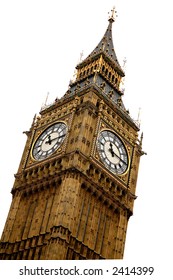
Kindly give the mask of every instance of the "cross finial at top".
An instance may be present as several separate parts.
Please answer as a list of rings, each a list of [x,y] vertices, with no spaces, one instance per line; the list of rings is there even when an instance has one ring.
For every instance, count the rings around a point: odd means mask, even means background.
[[[110,14],[109,19],[109,21],[114,22],[115,21],[115,17],[117,17],[116,13],[117,14],[116,8],[115,10],[115,5],[111,11],[111,14],[109,13]]]

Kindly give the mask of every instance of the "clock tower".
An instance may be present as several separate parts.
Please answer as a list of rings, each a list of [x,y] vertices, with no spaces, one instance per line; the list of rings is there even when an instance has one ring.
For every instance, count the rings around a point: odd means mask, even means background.
[[[139,127],[130,116],[123,103],[120,86],[124,73],[119,63],[114,49],[112,37],[112,25],[114,21],[114,10],[109,19],[108,26],[102,39],[90,55],[77,65],[76,79],[70,82],[69,88],[62,98],[56,99],[54,103],[41,109],[39,116],[35,117],[29,131],[26,132],[27,140],[12,190],[12,202],[4,229],[2,234],[0,246],[0,259],[36,260],[109,259],[122,259],[124,250],[128,220],[133,213],[133,209],[140,156],[142,155],[142,138],[138,138]]]

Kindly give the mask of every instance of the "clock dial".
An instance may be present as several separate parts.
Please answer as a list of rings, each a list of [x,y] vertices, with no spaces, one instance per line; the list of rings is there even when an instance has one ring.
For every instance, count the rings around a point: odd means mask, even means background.
[[[97,142],[97,148],[101,159],[107,168],[112,172],[116,174],[120,174],[124,173],[127,169],[128,165],[128,157],[126,149],[123,143],[119,137],[114,133],[108,130],[103,130],[105,131],[100,132]]]
[[[36,141],[33,148],[32,154],[35,160],[42,160],[46,158],[55,152],[61,145],[65,138],[67,131],[67,126],[66,124],[62,122],[58,122],[48,127],[39,137]]]

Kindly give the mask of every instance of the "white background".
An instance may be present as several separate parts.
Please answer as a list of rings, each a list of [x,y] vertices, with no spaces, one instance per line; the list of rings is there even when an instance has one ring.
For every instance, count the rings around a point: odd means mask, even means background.
[[[25,144],[26,136],[22,132],[30,128],[34,114],[39,112],[40,108],[45,102],[48,91],[49,93],[47,103],[52,102],[57,96],[61,97],[66,91],[80,57],[80,53],[84,51],[84,59],[96,47],[106,30],[108,23],[108,13],[115,5],[118,13],[118,17],[113,25],[113,36],[114,46],[121,66],[125,56],[127,59],[126,70],[124,102],[132,117],[137,121],[139,108],[141,108],[141,129],[144,133],[143,148],[147,155],[142,157],[140,167],[137,188],[137,198],[134,209],[134,216],[130,218],[128,229],[124,259],[126,262],[131,261],[135,265],[136,260],[142,265],[163,262],[166,269],[172,256],[173,245],[172,240],[173,233],[172,218],[172,187],[172,97],[172,75],[173,51],[172,28],[173,24],[172,11],[172,1],[140,0],[89,0],[85,1],[71,0],[30,0],[0,1],[0,114],[1,126],[0,145],[1,149],[0,168],[0,232],[2,232],[11,200],[10,193]]]

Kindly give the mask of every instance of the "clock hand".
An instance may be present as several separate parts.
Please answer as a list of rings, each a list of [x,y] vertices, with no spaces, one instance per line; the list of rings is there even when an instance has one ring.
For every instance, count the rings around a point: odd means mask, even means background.
[[[126,165],[128,164],[123,160],[122,159],[122,158],[115,153],[113,154],[122,162]]]
[[[108,150],[111,152],[112,157],[114,157],[114,151],[111,149]]]
[[[56,137],[52,139],[51,140],[51,135],[48,135],[48,139],[49,137],[48,141],[44,142],[47,144],[51,145],[53,140],[54,141],[57,139],[59,139],[65,136],[67,134],[63,134],[63,135]]]
[[[63,135],[56,137],[50,140],[53,141],[57,139],[59,139],[65,136],[67,134],[63,134]]]
[[[108,151],[110,151],[112,156],[113,158],[115,154],[113,150],[112,143],[110,141],[110,147]]]
[[[110,143],[110,147],[109,151],[111,152],[112,157],[116,156],[118,159],[126,165],[128,164],[118,155],[113,151],[113,146],[111,142]]]
[[[47,144],[51,145],[52,142],[51,135],[48,135],[48,141],[45,142],[45,144]]]

